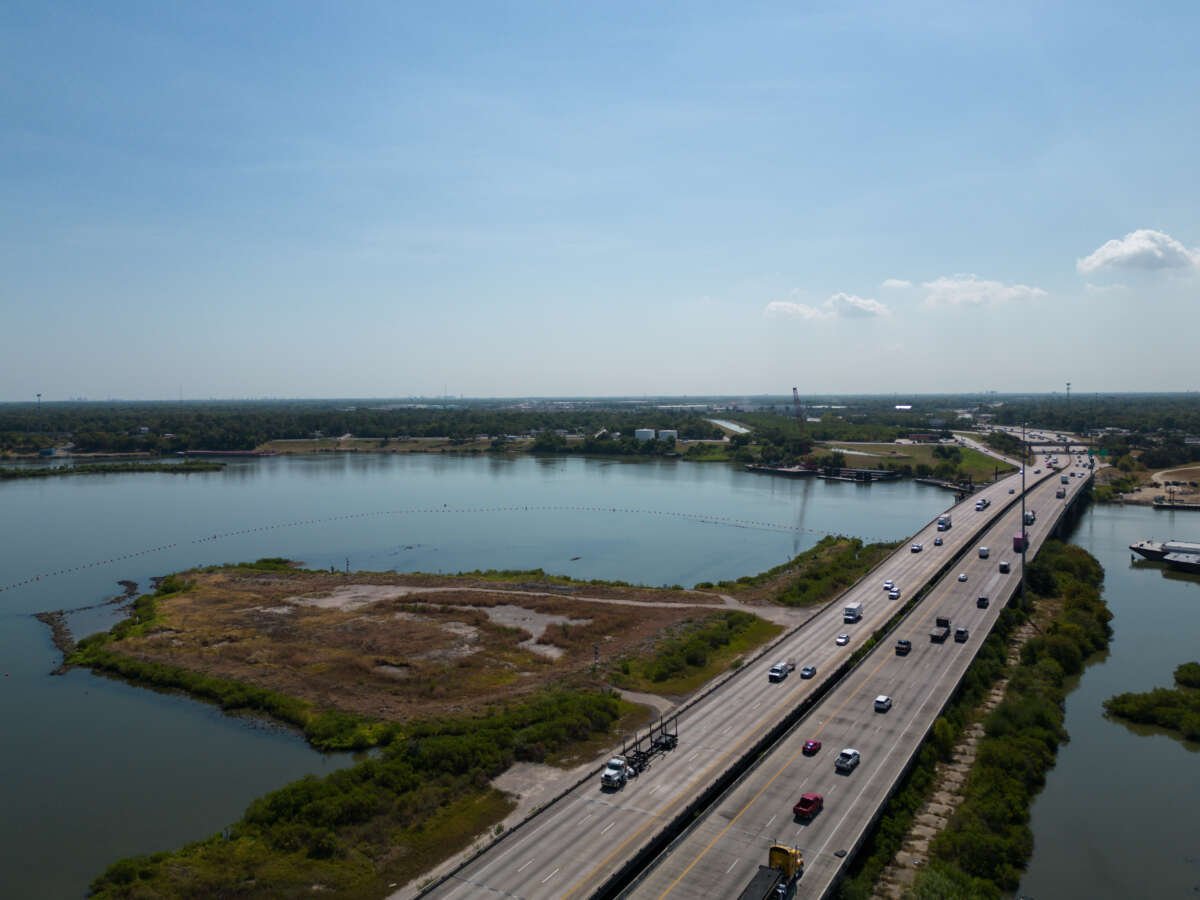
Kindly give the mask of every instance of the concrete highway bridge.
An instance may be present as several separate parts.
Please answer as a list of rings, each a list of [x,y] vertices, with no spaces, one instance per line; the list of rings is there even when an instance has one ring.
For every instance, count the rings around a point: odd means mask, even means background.
[[[1003,479],[950,508],[952,528],[939,533],[933,520],[858,583],[733,674],[719,680],[678,711],[678,748],[655,757],[648,769],[617,792],[602,792],[597,769],[537,813],[427,888],[421,896],[448,898],[688,897],[736,897],[764,861],[772,841],[800,847],[807,863],[796,896],[827,896],[862,843],[1004,607],[1020,587],[1021,562],[1012,545],[1024,508],[1036,511],[1036,523],[1027,529],[1030,556],[1068,519],[1092,472],[1065,455],[1058,470],[1027,471],[1024,496],[1020,473]],[[824,810],[807,824],[793,820],[792,806],[804,791],[824,794]],[[968,629],[966,642],[931,643],[929,633],[938,615]],[[861,764],[850,774],[835,773],[833,759],[847,746],[861,751]],[[798,670],[781,682],[768,682],[769,667],[783,659],[796,660]],[[862,602],[862,620],[849,625],[842,620],[845,606]],[[887,713],[874,712],[873,699],[882,693],[894,702]],[[910,638],[913,650],[905,657],[894,654],[895,639]],[[822,751],[809,757],[800,750],[809,738],[822,741]],[[895,581],[901,597],[890,600],[883,580]],[[799,678],[802,666],[816,666],[815,678]],[[979,498],[991,501],[986,510],[975,510]],[[976,605],[981,594],[990,597],[986,609]],[[979,546],[989,547],[988,558],[980,558]]]

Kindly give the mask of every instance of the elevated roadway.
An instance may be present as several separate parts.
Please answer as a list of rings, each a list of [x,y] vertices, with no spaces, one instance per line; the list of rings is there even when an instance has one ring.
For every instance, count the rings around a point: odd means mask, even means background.
[[[650,767],[619,792],[600,791],[598,771],[427,890],[423,896],[454,899],[487,896],[534,898],[592,896],[620,873],[639,868],[643,857],[668,826],[693,813],[696,800],[720,785],[770,734],[827,688],[832,675],[845,667],[852,655],[909,600],[952,562],[955,555],[975,545],[975,538],[1020,491],[1020,475],[1009,476],[951,508],[953,528],[940,534],[945,545],[935,547],[936,526],[933,520],[911,538],[925,549],[914,554],[907,541],[864,579],[736,673],[721,680],[681,710],[678,722],[679,747],[655,759]],[[768,683],[767,671],[776,661],[794,659],[798,670],[781,683]],[[855,624],[843,623],[843,607],[858,600],[864,604],[863,620]],[[882,589],[882,580],[893,579],[901,591],[901,599],[892,601]],[[817,678],[800,679],[799,667],[816,666]],[[977,513],[974,502],[981,496],[993,501],[991,508]],[[960,644],[941,648],[964,658]],[[900,711],[888,721],[899,722],[912,712]],[[841,632],[850,636],[846,646],[835,643]]]
[[[627,894],[633,897],[684,900],[736,896],[765,860],[768,846],[776,841],[801,848],[807,867],[796,894],[800,897],[825,897],[861,843],[967,669],[1006,601],[1020,586],[1020,558],[1013,551],[1013,535],[1021,530],[1019,502],[1007,510],[974,542],[969,552],[879,645],[817,703],[799,724],[730,789],[649,868]],[[1027,528],[1031,555],[1043,543],[1065,508],[1086,483],[1087,468],[1079,467],[1064,485],[1058,472],[1052,472],[1028,492],[1025,507],[1037,513],[1037,523]],[[931,643],[929,633],[938,615],[970,631],[966,642]],[[792,806],[805,791],[824,794],[824,809],[808,823],[793,819]],[[844,747],[861,753],[861,764],[850,774],[836,773],[833,760]],[[898,657],[893,648],[897,638],[911,639],[912,651]],[[888,712],[876,712],[873,701],[878,694],[892,698]],[[803,743],[810,739],[823,742],[816,755],[804,755]],[[990,597],[987,609],[976,605],[981,594]],[[986,560],[977,553],[980,545],[990,548]],[[1010,563],[1010,573],[999,572],[1002,560]],[[1067,498],[1055,498],[1058,488],[1066,489]]]

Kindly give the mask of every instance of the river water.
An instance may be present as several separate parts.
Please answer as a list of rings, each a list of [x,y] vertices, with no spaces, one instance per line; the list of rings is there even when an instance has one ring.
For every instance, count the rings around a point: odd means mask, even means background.
[[[580,577],[685,585],[754,573],[779,564],[829,532],[879,539],[904,539],[951,503],[950,493],[906,481],[864,485],[752,475],[724,465],[681,462],[350,454],[239,460],[217,473],[104,475],[0,483],[0,797],[0,895],[6,898],[78,897],[107,864],[123,856],[172,848],[210,835],[236,819],[252,799],[310,772],[322,774],[349,763],[349,757],[317,755],[292,733],[251,720],[232,718],[205,704],[130,686],[77,670],[58,678],[48,674],[58,661],[47,630],[31,613],[96,605],[119,592],[118,579],[134,580],[145,590],[151,577],[194,566],[284,555],[317,566],[452,572],[480,568],[539,568]],[[73,615],[77,635],[112,624],[111,606]]]
[[[1102,702],[1113,694],[1173,685],[1173,669],[1180,663],[1200,659],[1200,577],[1165,574],[1163,566],[1132,562],[1128,545],[1142,539],[1200,540],[1200,515],[1193,512],[1164,512],[1145,507],[1093,506],[1084,514],[1070,538],[1097,557],[1106,570],[1105,598],[1113,614],[1114,637],[1106,658],[1088,667],[1067,699],[1065,725],[1072,739],[1059,750],[1058,760],[1032,810],[1035,851],[1018,893],[1039,900],[1062,898],[1179,898],[1200,896],[1200,747],[1149,728],[1127,726],[1104,718]]]

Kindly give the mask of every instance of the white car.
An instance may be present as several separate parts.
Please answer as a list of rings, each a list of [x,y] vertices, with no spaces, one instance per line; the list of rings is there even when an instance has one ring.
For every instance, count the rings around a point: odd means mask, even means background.
[[[890,591],[888,595],[890,600],[896,600],[900,599],[901,594],[900,590],[897,588]]]
[[[968,575],[965,573],[960,573],[957,580],[960,582],[968,582]]]
[[[910,549],[912,553],[920,553],[923,549],[923,545],[919,543],[913,543]]]
[[[840,772],[850,772],[860,763],[861,757],[858,750],[850,748],[845,748],[838,756],[835,760],[835,769]]]
[[[837,636],[835,643],[839,646],[843,646],[847,645],[850,639],[850,635],[846,633],[842,633]]]
[[[890,591],[895,589],[895,584],[893,580],[889,579],[884,581],[883,585],[884,591]]]
[[[886,712],[890,710],[892,706],[892,701],[890,697],[886,695],[878,695],[874,701],[874,708],[876,712]]]

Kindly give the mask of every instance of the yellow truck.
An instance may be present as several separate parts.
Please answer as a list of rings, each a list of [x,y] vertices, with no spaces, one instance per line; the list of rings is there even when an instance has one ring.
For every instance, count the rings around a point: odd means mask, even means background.
[[[804,868],[803,858],[799,849],[775,843],[769,848],[767,865],[760,865],[754,876],[739,896],[739,900],[778,900],[791,897],[793,889]]]

